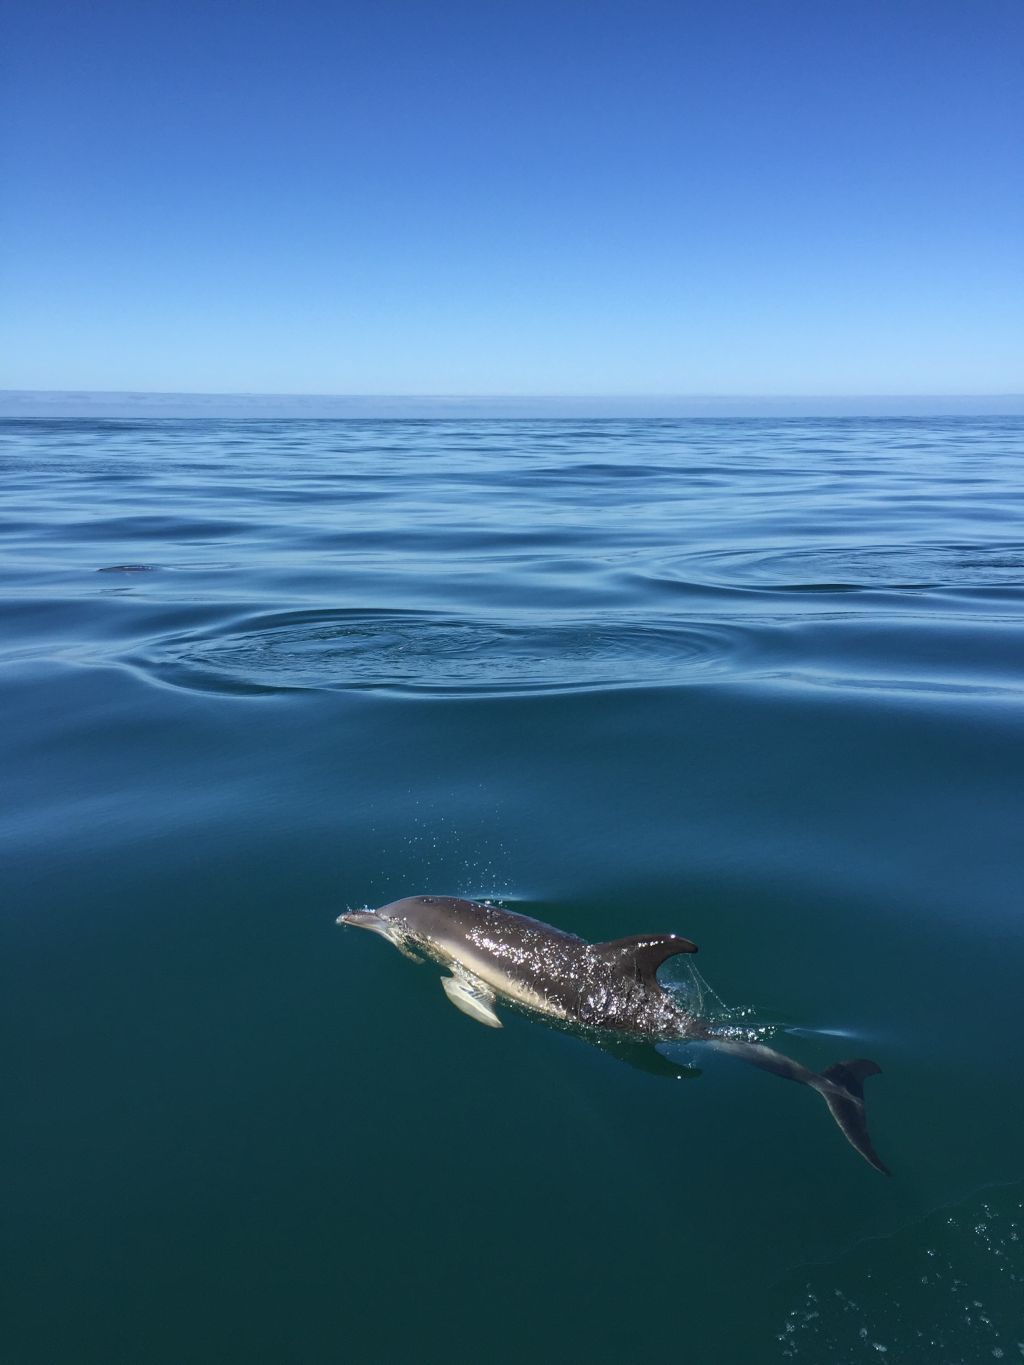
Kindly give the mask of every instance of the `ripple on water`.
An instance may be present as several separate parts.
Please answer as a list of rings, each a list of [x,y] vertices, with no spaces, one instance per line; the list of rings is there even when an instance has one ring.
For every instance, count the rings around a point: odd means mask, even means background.
[[[602,622],[593,619],[565,621],[492,621],[419,612],[348,610],[309,610],[254,615],[217,630],[205,630],[163,639],[145,655],[130,659],[165,683],[202,691],[248,693],[302,689],[386,689],[405,693],[461,695],[580,690],[694,682],[718,675],[733,675],[758,655],[754,632],[743,627],[701,623]]]
[[[1024,588],[1024,543],[1001,542],[985,544],[915,544],[836,545],[822,544],[771,549],[716,549],[658,561],[652,566],[651,576],[662,580],[691,582],[715,587],[800,592],[854,592],[860,590],[891,590]]]

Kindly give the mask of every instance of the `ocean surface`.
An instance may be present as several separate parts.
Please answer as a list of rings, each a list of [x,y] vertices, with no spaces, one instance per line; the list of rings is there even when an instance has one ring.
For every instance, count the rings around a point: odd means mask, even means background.
[[[2,1360],[9,1365],[313,1365],[323,1362],[634,1362],[978,1362],[1024,1358],[1024,418],[898,420],[8,420],[0,423],[0,800],[5,1068]],[[423,891],[488,898],[596,940],[669,929],[696,940],[706,999],[812,1067],[866,1055],[883,1068],[866,1086],[869,1128],[892,1177],[877,1174],[848,1147],[814,1092],[689,1047],[698,1078],[666,1081],[505,1009],[504,1031],[485,1030],[450,1007],[434,967],[411,964],[378,938],[335,926],[340,910]]]

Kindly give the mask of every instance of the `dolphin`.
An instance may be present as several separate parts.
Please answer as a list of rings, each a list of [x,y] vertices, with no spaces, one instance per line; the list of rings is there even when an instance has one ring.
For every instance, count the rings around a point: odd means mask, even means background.
[[[593,1041],[630,1061],[638,1048],[648,1054],[645,1069],[679,1071],[653,1050],[655,1043],[697,1040],[783,1078],[805,1084],[821,1095],[847,1141],[875,1170],[890,1174],[871,1144],[865,1121],[863,1081],[881,1070],[874,1061],[859,1059],[836,1063],[819,1074],[764,1044],[716,1035],[712,1023],[692,1013],[660,985],[656,972],[671,956],[698,952],[695,943],[674,933],[642,934],[596,944],[530,917],[497,906],[451,897],[419,895],[397,900],[378,909],[346,910],[336,922],[375,932],[416,962],[428,958],[449,970],[441,983],[451,1003],[471,1018],[491,1028],[503,1027],[494,1007],[500,1001],[557,1026],[581,1031]]]

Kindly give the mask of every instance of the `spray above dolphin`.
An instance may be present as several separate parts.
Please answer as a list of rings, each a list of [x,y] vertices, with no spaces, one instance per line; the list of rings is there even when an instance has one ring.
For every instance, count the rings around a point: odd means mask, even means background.
[[[495,906],[456,898],[420,895],[399,900],[375,910],[348,910],[336,921],[380,934],[413,960],[431,959],[451,971],[441,982],[450,1002],[470,1017],[494,1029],[502,1026],[494,1007],[501,1001],[561,1027],[578,1029],[615,1054],[643,1048],[654,1071],[670,1065],[653,1050],[654,1044],[675,1041],[700,1041],[776,1075],[809,1086],[821,1095],[846,1139],[875,1170],[890,1173],[873,1148],[865,1123],[863,1081],[881,1070],[875,1062],[863,1058],[839,1063],[818,1074],[764,1044],[715,1035],[711,1022],[692,1013],[658,983],[657,971],[671,956],[697,952],[696,944],[676,934],[644,934],[596,944],[524,915]]]

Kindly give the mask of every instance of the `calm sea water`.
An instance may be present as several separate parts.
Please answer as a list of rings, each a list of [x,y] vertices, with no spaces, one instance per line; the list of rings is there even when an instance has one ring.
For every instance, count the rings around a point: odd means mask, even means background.
[[[995,420],[5,422],[2,426],[2,870],[7,1036],[5,1359],[11,1365],[590,1360],[975,1362],[1024,1356],[1024,1122],[1021,984],[1024,977],[1024,421]],[[866,1054],[885,1074],[868,1082],[869,1124],[891,1180],[857,1159],[811,1092],[692,1049],[703,1075],[680,1084],[630,1069],[580,1041],[509,1014],[503,1033],[477,1027],[446,1002],[433,967],[414,967],[378,939],[334,926],[340,909],[420,891],[488,897],[595,939],[672,929],[698,941],[702,976],[729,1005],[780,1028],[776,1043],[812,1066]]]

